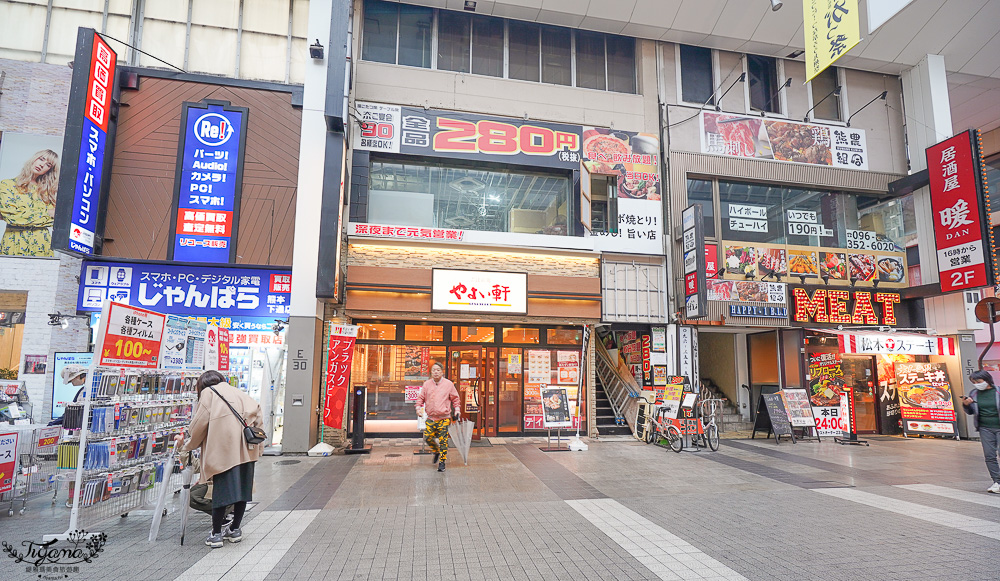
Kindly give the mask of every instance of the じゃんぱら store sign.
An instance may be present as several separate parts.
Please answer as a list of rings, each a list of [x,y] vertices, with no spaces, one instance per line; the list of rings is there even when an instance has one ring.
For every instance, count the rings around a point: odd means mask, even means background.
[[[851,325],[892,326],[897,324],[894,306],[901,302],[901,295],[897,293],[853,290],[830,288],[816,288],[811,293],[804,287],[791,288],[791,299],[792,309],[791,318],[793,323],[812,325]]]

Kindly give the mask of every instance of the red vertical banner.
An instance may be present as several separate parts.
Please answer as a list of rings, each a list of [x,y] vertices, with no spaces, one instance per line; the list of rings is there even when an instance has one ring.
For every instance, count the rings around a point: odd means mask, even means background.
[[[350,390],[351,366],[355,342],[359,327],[348,325],[330,325],[329,337],[328,358],[326,374],[326,387],[323,417],[324,425],[337,429],[345,429],[344,412],[346,407],[348,394]]]
[[[229,352],[230,348],[230,334],[228,329],[222,328],[218,328],[218,371],[226,373],[230,370],[230,356]]]

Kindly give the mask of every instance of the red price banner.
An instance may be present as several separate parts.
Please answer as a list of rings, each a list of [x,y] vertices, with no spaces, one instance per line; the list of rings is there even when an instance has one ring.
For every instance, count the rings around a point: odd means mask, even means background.
[[[18,433],[14,433],[0,434],[0,494],[10,492],[13,488],[17,458],[17,447]]]
[[[330,329],[326,383],[326,394],[324,407],[323,420],[325,425],[335,429],[344,429],[344,419],[348,393],[353,352],[359,327],[348,325],[332,325]]]
[[[218,371],[223,372],[228,372],[230,368],[230,334],[228,329],[220,328],[218,330]]]
[[[103,326],[101,332],[99,365],[106,366],[136,368],[157,368],[159,364],[159,356],[166,317],[162,314],[140,308],[113,302],[106,305],[102,318]]]
[[[37,447],[40,448],[53,446],[58,443],[62,427],[56,426],[40,429],[39,436],[37,442]]]

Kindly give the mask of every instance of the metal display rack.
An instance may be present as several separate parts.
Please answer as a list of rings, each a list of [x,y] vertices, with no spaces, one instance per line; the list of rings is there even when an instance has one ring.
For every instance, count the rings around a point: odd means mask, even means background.
[[[189,426],[196,397],[194,387],[199,371],[121,369],[94,365],[88,372],[89,389],[85,390],[82,403],[68,405],[64,417],[65,436],[58,445],[57,460],[59,469],[76,471],[70,483],[69,499],[72,509],[68,528],[65,533],[44,536],[43,540],[65,540],[73,533],[117,515],[124,517],[133,510],[156,501],[163,487],[180,490],[180,475],[172,470],[173,437]]]

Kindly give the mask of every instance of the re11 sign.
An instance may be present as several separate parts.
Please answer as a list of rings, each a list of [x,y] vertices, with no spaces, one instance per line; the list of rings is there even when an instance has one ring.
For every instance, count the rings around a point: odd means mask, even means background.
[[[99,366],[106,366],[130,368],[158,368],[166,316],[162,314],[140,308],[118,303],[108,302],[102,313],[102,324],[98,344],[100,348]]]

